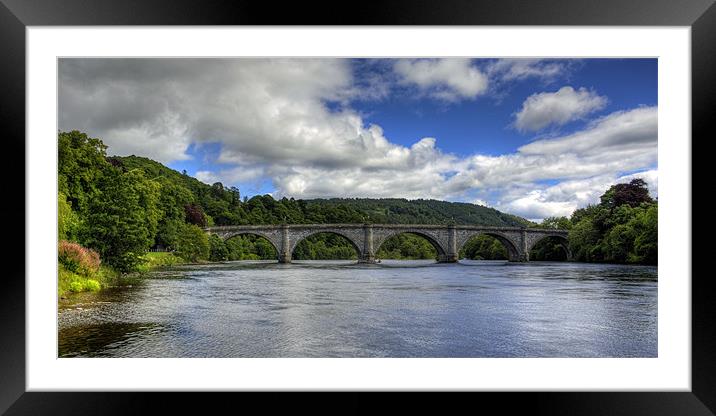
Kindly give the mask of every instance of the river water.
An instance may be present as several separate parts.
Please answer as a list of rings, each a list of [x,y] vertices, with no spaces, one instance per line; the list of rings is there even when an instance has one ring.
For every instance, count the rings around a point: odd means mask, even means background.
[[[60,303],[58,313],[58,353],[60,357],[514,357],[657,357],[657,267],[547,262],[515,263],[465,260],[457,264],[436,264],[429,261],[384,261],[378,265],[360,265],[339,261],[307,261],[284,265],[271,262],[232,262],[220,264],[183,266],[152,273],[148,279],[129,287],[73,295]]]

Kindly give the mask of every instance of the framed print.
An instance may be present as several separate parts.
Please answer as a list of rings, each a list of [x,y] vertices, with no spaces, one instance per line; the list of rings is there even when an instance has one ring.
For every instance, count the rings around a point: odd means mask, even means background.
[[[713,110],[716,9],[709,1],[673,5],[639,1],[597,5],[566,2],[431,5],[396,2],[339,16],[319,4],[273,8],[242,3],[208,8],[181,2],[143,4],[141,13],[124,2],[4,2],[0,12],[4,72],[1,110],[11,169],[23,172],[24,184],[8,178],[7,225],[23,211],[25,243],[7,247],[25,254],[7,279],[3,310],[1,409],[11,414],[103,412],[161,408],[166,400],[137,392],[239,391],[467,391],[510,410],[525,402],[537,413],[612,414],[713,414],[716,404],[713,311],[708,274],[693,268],[692,258],[706,258],[706,244],[692,240],[692,190],[711,174],[693,170],[692,147],[705,140]],[[347,400],[356,409],[365,401],[360,394]],[[173,393],[181,407],[196,400]]]

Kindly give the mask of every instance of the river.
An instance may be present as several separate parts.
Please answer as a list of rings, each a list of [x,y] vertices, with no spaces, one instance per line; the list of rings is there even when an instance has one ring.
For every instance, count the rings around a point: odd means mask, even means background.
[[[511,263],[496,261],[463,261],[457,264],[437,264],[430,261],[384,261],[378,265],[361,265],[340,261],[310,261],[282,264],[271,262],[232,262],[219,264],[182,266],[151,273],[148,278],[133,286],[73,295],[60,302],[58,313],[58,356],[63,357],[546,357],[657,357],[657,267],[549,262]]]

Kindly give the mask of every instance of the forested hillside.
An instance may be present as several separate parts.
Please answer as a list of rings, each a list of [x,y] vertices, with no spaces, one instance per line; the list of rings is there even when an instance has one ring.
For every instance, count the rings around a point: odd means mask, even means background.
[[[187,188],[194,196],[197,203],[206,215],[208,223],[215,225],[301,223],[385,223],[446,224],[452,221],[459,224],[466,224],[500,226],[518,226],[535,225],[522,218],[503,213],[494,209],[472,204],[431,200],[333,198],[329,199],[298,200],[284,198],[277,200],[269,195],[257,196],[241,199],[239,190],[233,187],[226,187],[220,183],[209,185],[203,183],[194,178],[178,172],[150,159],[134,156],[127,157],[113,157],[109,159],[114,165],[129,170],[137,168],[143,170],[148,178],[165,179],[173,184]]]

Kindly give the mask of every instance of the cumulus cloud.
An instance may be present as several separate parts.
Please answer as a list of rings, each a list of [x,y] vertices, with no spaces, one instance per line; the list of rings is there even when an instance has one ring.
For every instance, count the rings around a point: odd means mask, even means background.
[[[658,114],[657,107],[642,107],[626,111],[618,111],[591,122],[587,129],[559,138],[538,140],[523,146],[518,149],[520,153],[528,155],[568,154],[578,154],[583,156],[598,157],[606,154],[612,156],[625,153],[629,156],[638,156],[639,153],[648,152],[651,157],[655,157],[658,134]]]
[[[622,176],[612,174],[595,176],[590,178],[566,181],[550,186],[545,186],[534,189],[527,189],[523,187],[517,187],[509,190],[503,197],[503,202],[497,205],[497,209],[513,213],[529,219],[541,219],[552,216],[569,216],[578,208],[598,203],[601,195],[611,186],[618,183],[627,183],[633,179],[638,178],[644,179],[647,183],[651,196],[655,198],[658,196],[658,171],[653,169]]]
[[[539,131],[550,125],[563,125],[567,123],[584,117],[589,114],[604,108],[607,103],[607,97],[599,96],[596,92],[581,88],[576,90],[570,86],[565,86],[555,92],[544,92],[531,95],[525,100],[520,111],[515,114],[515,127],[520,131]]]
[[[397,61],[394,66],[394,70],[400,77],[400,81],[404,84],[413,84],[435,97],[450,101],[461,99],[473,99],[486,92],[488,85],[488,77],[477,68],[473,66],[471,59],[459,58],[444,58],[440,59],[418,59],[412,60],[406,59]]]
[[[594,197],[597,187],[618,179],[623,173],[647,169],[656,164],[657,107],[644,107],[612,113],[589,124],[584,130],[560,137],[533,141],[512,153],[496,156],[475,154],[459,156],[441,151],[437,137],[416,137],[411,145],[400,145],[390,140],[380,126],[366,122],[364,116],[350,107],[351,100],[365,98],[356,84],[349,59],[61,59],[59,66],[60,86],[59,90],[60,130],[79,129],[104,140],[111,155],[137,154],[165,162],[189,158],[188,148],[191,144],[220,143],[217,170],[202,170],[195,175],[205,183],[224,182],[227,186],[270,181],[277,197],[394,197],[463,200],[489,205],[482,195],[490,195],[489,206],[530,218],[563,214]],[[487,84],[483,74],[467,60],[403,60],[394,62],[395,69],[404,68],[405,81],[430,94],[468,98],[484,93]],[[579,181],[594,181],[593,193],[584,194]],[[559,186],[543,187],[541,181],[562,181]]]

